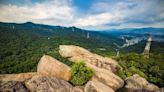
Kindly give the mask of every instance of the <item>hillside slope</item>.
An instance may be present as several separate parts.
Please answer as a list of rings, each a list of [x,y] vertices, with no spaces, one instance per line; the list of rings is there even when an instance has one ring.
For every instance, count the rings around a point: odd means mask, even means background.
[[[15,73],[31,71],[35,71],[37,62],[42,55],[51,52],[55,50],[53,49],[58,49],[59,45],[65,44],[69,45],[69,44],[82,46],[94,52],[104,55],[108,55],[113,54],[114,50],[115,51],[114,47],[115,47],[112,42],[122,43],[122,40],[119,39],[112,36],[106,36],[95,32],[84,30],[74,27],[69,27],[51,26],[38,24],[34,24],[30,22],[22,24],[8,23],[0,23],[0,43],[1,41],[0,50],[0,73]],[[59,53],[56,53],[56,57],[61,58],[58,54]],[[88,39],[87,36],[88,32],[90,36]],[[99,49],[103,48],[106,50],[101,50]]]

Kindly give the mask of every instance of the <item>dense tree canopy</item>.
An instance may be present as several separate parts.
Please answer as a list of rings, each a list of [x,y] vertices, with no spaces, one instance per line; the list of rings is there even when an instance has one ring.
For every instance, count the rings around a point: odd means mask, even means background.
[[[122,67],[124,69],[120,69],[117,73],[118,75],[124,79],[128,77],[133,75],[134,74],[138,74],[143,77],[145,78],[150,82],[157,84],[159,86],[164,86],[164,67],[163,67],[164,65],[163,61],[164,59],[164,55],[162,54],[152,54],[151,53],[150,58],[145,58],[143,55],[134,53],[128,53],[130,54],[123,55],[118,58],[117,57],[117,61],[119,61],[119,63]]]

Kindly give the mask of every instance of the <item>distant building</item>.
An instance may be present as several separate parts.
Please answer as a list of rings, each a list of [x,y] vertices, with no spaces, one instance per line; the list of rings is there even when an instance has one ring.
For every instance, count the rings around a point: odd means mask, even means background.
[[[116,51],[116,57],[119,57],[120,52],[119,51],[120,47],[121,48],[118,44],[114,43],[114,45],[119,49],[115,49]]]
[[[97,48],[102,51],[106,51],[106,48]]]
[[[116,49],[116,57],[119,57],[119,51],[120,50]]]
[[[149,58],[150,46],[151,46],[152,38],[153,37],[149,37],[147,41],[146,45],[144,49],[143,54],[145,57]]]
[[[11,27],[14,29],[15,29],[15,26]]]
[[[74,33],[74,28],[72,26],[72,30]]]
[[[90,38],[89,31],[87,34],[87,39],[89,39]]]

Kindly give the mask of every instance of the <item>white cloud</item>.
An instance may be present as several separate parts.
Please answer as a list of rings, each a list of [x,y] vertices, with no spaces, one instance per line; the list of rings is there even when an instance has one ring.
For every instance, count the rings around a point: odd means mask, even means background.
[[[102,1],[93,4],[91,9],[91,13],[109,13],[113,15],[115,17],[110,17],[112,18],[108,21],[101,22],[102,25],[92,25],[92,28],[99,29],[104,29],[117,28],[121,28],[138,27],[164,27],[164,15],[163,17],[164,10],[163,5],[164,7],[164,1],[158,0],[157,1],[151,0],[124,0],[124,1],[119,0],[116,2],[115,0],[113,3],[113,1],[109,3],[110,2],[100,2]],[[90,29],[90,26],[86,26],[89,27]],[[115,24],[117,25],[112,25]]]
[[[52,1],[47,1],[40,3],[35,3],[29,6],[19,6],[8,4],[10,5],[1,5],[0,8],[0,21],[9,22],[23,22],[30,21],[38,23],[42,23],[54,25],[67,25],[67,23],[71,23],[72,20],[74,16],[74,14],[73,16],[74,10],[70,5],[68,0],[50,0]]]
[[[82,27],[87,26],[95,26],[105,24],[109,22],[109,21],[113,21],[111,20],[114,16],[112,14],[108,13],[101,13],[103,14],[91,15],[87,16],[83,18],[79,18],[73,25],[78,26],[84,26]]]
[[[42,2],[32,3],[31,0],[26,0],[28,4],[28,5],[23,6],[13,5],[0,5],[0,21],[7,22],[16,22],[20,23],[28,21],[31,21],[36,23],[40,23],[54,25],[71,26],[75,26],[88,29],[100,29],[119,28],[140,27],[164,27],[164,1],[160,0],[119,0],[115,1],[107,0],[103,1],[99,0],[95,0],[91,6],[92,7],[85,12],[85,13],[80,11],[75,7],[77,6],[72,5],[72,0],[46,0]]]

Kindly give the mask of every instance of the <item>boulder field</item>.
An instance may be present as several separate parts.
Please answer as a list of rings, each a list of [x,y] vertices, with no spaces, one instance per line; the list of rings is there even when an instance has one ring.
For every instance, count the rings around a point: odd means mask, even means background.
[[[91,68],[96,71],[95,72],[94,76],[83,86],[74,86],[69,83],[72,77],[71,74],[70,69],[71,71],[70,67],[52,57],[47,55],[43,55],[40,60],[37,67],[37,72],[33,72],[16,74],[0,74],[0,92],[114,92],[123,87],[126,88],[126,92],[164,92],[163,88],[160,89],[156,86],[148,82],[143,78],[136,74],[126,79],[125,82],[118,76],[115,73],[120,66],[119,65],[116,61],[110,58],[101,56],[96,54],[94,54],[83,48],[78,46],[70,45],[60,45],[59,50],[60,55],[63,57],[67,58],[71,62],[77,62],[82,61],[86,63],[86,66]]]

